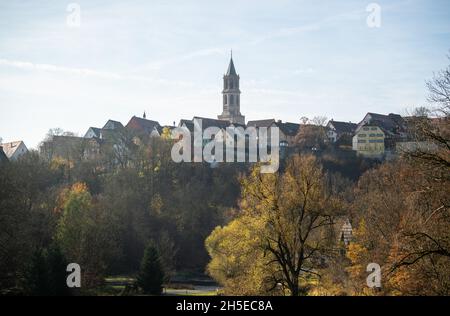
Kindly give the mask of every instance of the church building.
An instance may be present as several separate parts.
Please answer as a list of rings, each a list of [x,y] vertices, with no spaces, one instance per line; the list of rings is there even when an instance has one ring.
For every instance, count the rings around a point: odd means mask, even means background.
[[[223,110],[222,114],[218,116],[218,120],[225,120],[234,123],[238,124],[245,125],[245,118],[240,112],[240,96],[241,92],[239,88],[239,83],[240,77],[236,72],[233,60],[232,55],[231,56],[229,66],[227,71],[223,78],[224,84],[224,88],[222,92],[223,96]]]

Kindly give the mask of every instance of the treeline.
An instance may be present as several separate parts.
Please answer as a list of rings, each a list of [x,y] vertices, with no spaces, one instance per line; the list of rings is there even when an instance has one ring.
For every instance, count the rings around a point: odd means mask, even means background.
[[[54,294],[51,278],[56,272],[61,278],[68,274],[65,269],[68,262],[78,263],[81,267],[83,289],[98,287],[107,275],[137,275],[146,246],[151,242],[156,247],[164,270],[166,283],[178,271],[203,274],[210,258],[204,245],[205,240],[217,226],[225,225],[235,217],[239,208],[238,202],[242,192],[240,180],[250,172],[250,165],[244,163],[222,164],[215,166],[205,163],[173,163],[170,154],[173,143],[166,130],[162,138],[152,138],[123,129],[112,132],[102,142],[102,147],[91,156],[85,156],[90,145],[88,141],[80,141],[69,134],[65,137],[51,130],[40,152],[33,151],[19,159],[0,166],[0,288],[9,293]],[[328,156],[321,159],[331,171],[351,170],[344,177],[335,172],[332,178],[343,187],[348,187],[350,181],[345,179],[360,174],[370,166],[362,160],[355,157],[344,159]],[[282,161],[280,169],[286,169],[286,162]],[[61,262],[61,266],[56,267],[52,262]],[[63,278],[56,282],[66,284]],[[36,278],[36,270],[41,277]]]
[[[177,164],[172,162],[170,155],[171,141],[163,138],[140,138],[135,135],[133,145],[116,153],[106,150],[96,159],[84,159],[74,147],[67,155],[54,156],[50,159],[36,152],[31,152],[17,161],[0,165],[0,288],[15,293],[35,293],[33,274],[28,271],[41,269],[43,277],[53,269],[48,261],[59,260],[66,263],[61,268],[64,276],[67,263],[72,262],[81,264],[83,288],[94,287],[102,283],[105,275],[126,274],[135,275],[139,269],[145,248],[150,241],[156,246],[167,278],[180,270],[203,273],[209,258],[204,247],[204,241],[214,227],[225,223],[235,207],[240,193],[238,178],[247,168],[243,165],[225,165],[219,168],[212,168],[207,164]],[[43,285],[47,280],[40,280]]]

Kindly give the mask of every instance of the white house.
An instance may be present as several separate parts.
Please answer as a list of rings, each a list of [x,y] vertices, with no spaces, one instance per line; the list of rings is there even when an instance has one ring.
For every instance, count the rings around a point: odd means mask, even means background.
[[[23,141],[16,141],[14,142],[4,143],[0,146],[3,147],[4,154],[5,153],[9,160],[16,160],[20,157],[28,152],[28,150],[26,146]]]

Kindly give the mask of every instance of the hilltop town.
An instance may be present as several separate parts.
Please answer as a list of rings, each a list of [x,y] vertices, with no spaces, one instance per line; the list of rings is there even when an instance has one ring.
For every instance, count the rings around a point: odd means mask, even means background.
[[[203,129],[214,126],[224,131],[229,127],[253,127],[257,129],[275,127],[279,128],[280,140],[279,146],[284,155],[301,151],[320,151],[328,148],[355,155],[362,158],[380,160],[389,159],[395,156],[400,151],[417,146],[417,141],[414,137],[412,130],[412,123],[413,117],[403,117],[397,114],[366,113],[358,123],[331,120],[327,121],[325,117],[318,117],[310,119],[303,117],[292,122],[284,122],[275,118],[245,121],[245,116],[241,114],[240,78],[234,65],[233,57],[231,57],[228,68],[223,77],[223,112],[216,118],[208,118],[195,116],[191,119],[181,119],[178,124],[164,125],[155,120],[148,119],[145,111],[141,117],[133,116],[125,125],[118,121],[110,119],[101,127],[89,127],[83,137],[76,136],[71,133],[53,133],[43,141],[39,148],[40,153],[49,159],[59,156],[66,156],[69,151],[87,159],[94,159],[99,156],[104,145],[112,142],[116,146],[122,146],[119,135],[124,133],[131,133],[135,136],[142,137],[162,137],[176,127],[182,127],[194,132],[194,121],[201,119]],[[15,160],[26,153],[28,150],[23,140],[6,143],[2,143],[0,149],[0,161]]]

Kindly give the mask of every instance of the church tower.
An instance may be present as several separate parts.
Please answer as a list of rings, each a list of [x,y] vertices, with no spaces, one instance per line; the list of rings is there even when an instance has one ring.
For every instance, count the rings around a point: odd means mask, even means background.
[[[223,96],[223,110],[222,114],[218,116],[218,120],[226,120],[232,123],[236,123],[245,125],[245,118],[240,112],[240,96],[241,92],[239,88],[239,82],[240,78],[235,69],[233,61],[232,54],[227,72],[223,77],[224,83],[224,88],[222,92]]]

